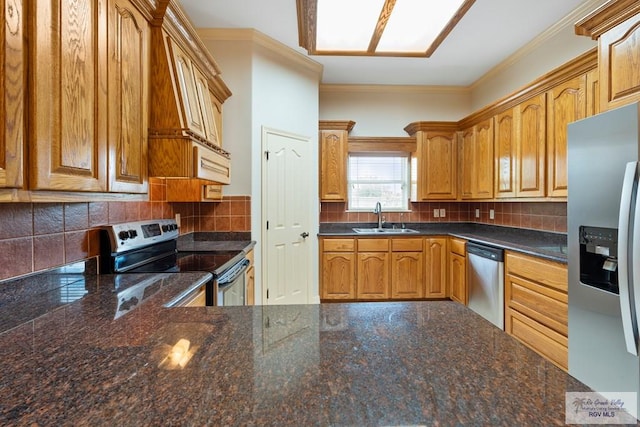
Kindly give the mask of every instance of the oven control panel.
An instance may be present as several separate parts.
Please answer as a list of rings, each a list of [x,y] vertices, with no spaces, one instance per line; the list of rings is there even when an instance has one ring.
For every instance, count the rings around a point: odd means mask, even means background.
[[[117,253],[139,248],[160,242],[176,239],[179,234],[179,228],[175,219],[162,219],[160,220],[148,220],[114,224],[103,227],[109,237],[112,253]]]

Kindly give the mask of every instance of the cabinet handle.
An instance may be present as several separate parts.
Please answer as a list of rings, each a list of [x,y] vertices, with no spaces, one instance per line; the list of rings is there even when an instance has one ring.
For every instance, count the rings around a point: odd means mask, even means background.
[[[304,239],[306,239],[309,235],[309,233],[308,232],[304,232],[299,235]]]

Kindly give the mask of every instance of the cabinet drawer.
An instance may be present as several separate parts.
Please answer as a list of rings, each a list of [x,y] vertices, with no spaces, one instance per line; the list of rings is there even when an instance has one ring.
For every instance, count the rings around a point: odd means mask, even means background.
[[[389,239],[358,239],[358,252],[385,252],[389,250]]]
[[[393,238],[391,241],[392,251],[397,252],[423,252],[423,239],[419,238]]]
[[[355,252],[355,239],[323,239],[323,252]]]
[[[194,170],[196,178],[204,179],[222,184],[230,184],[230,160],[218,153],[205,147],[194,144],[193,150]]]
[[[451,238],[450,243],[450,251],[463,256],[466,256],[466,241],[461,239],[453,238]]]
[[[568,368],[568,345],[567,338],[561,335],[530,318],[511,309],[507,309],[505,326],[507,332],[532,349],[545,357],[553,363],[566,371]]]
[[[523,277],[566,293],[568,290],[568,275],[566,266],[561,264],[537,258],[515,253],[506,252],[506,273]]]
[[[568,298],[567,294],[525,279],[520,277],[507,274],[505,293],[507,306],[520,312],[561,334],[567,337],[568,331]]]

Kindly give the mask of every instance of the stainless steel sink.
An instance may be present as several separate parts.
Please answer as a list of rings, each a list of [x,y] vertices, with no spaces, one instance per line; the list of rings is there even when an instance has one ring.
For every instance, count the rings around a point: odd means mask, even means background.
[[[403,234],[418,233],[418,230],[408,229],[404,229],[382,228],[353,228],[353,231],[359,234]]]

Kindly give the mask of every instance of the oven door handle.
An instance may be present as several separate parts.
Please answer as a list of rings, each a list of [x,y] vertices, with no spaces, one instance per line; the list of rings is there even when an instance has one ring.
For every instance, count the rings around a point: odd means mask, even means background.
[[[240,276],[245,273],[248,267],[249,263],[250,263],[248,259],[244,259],[232,267],[226,272],[221,275],[217,280],[218,286],[223,286],[233,282]]]

